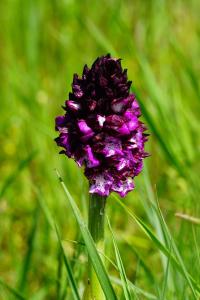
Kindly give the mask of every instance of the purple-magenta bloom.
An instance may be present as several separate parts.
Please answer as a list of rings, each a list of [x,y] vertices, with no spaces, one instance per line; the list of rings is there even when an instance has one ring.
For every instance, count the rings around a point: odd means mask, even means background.
[[[64,116],[60,116],[56,118],[56,130],[59,131],[59,136],[55,140],[58,146],[64,148],[61,152],[74,159],[79,167],[84,166],[85,171],[85,175],[88,179],[90,184],[90,193],[95,193],[103,196],[107,196],[113,191],[117,192],[123,197],[130,191],[134,189],[133,178],[141,172],[143,165],[143,159],[148,155],[144,150],[144,145],[147,140],[146,127],[139,119],[141,113],[139,105],[135,98],[134,94],[130,92],[131,81],[127,80],[127,69],[123,70],[121,66],[121,60],[113,58],[109,54],[99,58],[95,61],[90,69],[85,65],[81,78],[75,73],[72,85],[72,93],[69,93],[69,99],[65,103],[64,109],[66,112]]]

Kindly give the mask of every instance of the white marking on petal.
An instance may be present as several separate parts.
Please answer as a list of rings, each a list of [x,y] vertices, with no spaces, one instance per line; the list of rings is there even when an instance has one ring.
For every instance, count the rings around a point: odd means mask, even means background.
[[[103,127],[104,121],[105,123],[106,118],[100,115],[97,116],[97,117],[100,127]]]

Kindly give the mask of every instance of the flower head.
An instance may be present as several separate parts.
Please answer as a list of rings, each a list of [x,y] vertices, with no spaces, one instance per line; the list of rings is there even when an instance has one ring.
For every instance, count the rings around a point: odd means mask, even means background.
[[[121,66],[121,60],[113,58],[109,54],[99,58],[95,61],[90,69],[85,65],[82,76],[74,75],[72,86],[72,91],[69,95],[69,99],[65,103],[64,109],[66,112],[64,116],[58,116],[56,119],[56,130],[59,131],[59,137],[56,138],[57,145],[63,148],[61,152],[74,159],[79,167],[84,166],[85,171],[85,175],[88,179],[90,184],[90,193],[96,193],[102,196],[108,196],[110,192],[114,191],[118,193],[123,197],[134,188],[133,178],[141,172],[143,165],[143,159],[148,155],[144,150],[144,145],[147,140],[146,128],[139,118],[141,114],[140,108],[134,94],[130,93],[131,82],[127,78],[127,69],[123,70]]]

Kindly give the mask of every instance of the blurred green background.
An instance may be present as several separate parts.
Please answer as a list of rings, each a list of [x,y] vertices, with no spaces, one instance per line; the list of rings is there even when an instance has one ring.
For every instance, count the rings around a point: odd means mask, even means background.
[[[147,159],[144,171],[136,180],[136,188],[122,201],[147,224],[164,243],[165,241],[161,225],[150,203],[158,199],[162,212],[178,248],[185,267],[198,283],[200,278],[199,239],[199,226],[175,217],[175,213],[182,212],[195,217],[200,217],[199,193],[200,189],[199,169],[200,165],[200,132],[199,128],[200,108],[199,62],[200,52],[200,1],[196,0],[147,0],[124,0],[81,1],[69,0],[8,0],[0,2],[0,35],[1,39],[0,54],[0,110],[1,114],[0,129],[0,167],[1,171],[0,192],[0,299],[19,299],[8,289],[13,288],[29,299],[72,299],[71,291],[65,280],[66,274],[60,260],[58,241],[54,230],[50,225],[50,213],[59,225],[65,249],[81,291],[86,277],[87,257],[84,247],[70,241],[80,241],[80,234],[75,220],[53,169],[57,168],[61,173],[67,186],[77,202],[85,219],[87,219],[87,183],[82,172],[74,162],[58,154],[59,150],[53,140],[58,135],[54,130],[54,117],[63,113],[61,106],[67,98],[71,87],[73,73],[81,73],[84,63],[90,66],[97,56],[109,53],[114,56],[123,58],[122,65],[128,69],[128,76],[132,81],[143,111],[143,120],[147,123],[151,137],[146,149],[151,153],[151,157]],[[156,299],[195,299],[190,290],[186,281],[173,266],[166,277],[166,260],[155,245],[125,213],[111,196],[108,201],[108,214],[117,239],[127,275],[138,287],[156,295]],[[107,255],[114,260],[114,256],[108,232]],[[117,273],[109,263],[107,267],[112,275]],[[143,294],[138,293],[138,299],[149,299]],[[124,299],[118,286],[119,299]],[[165,296],[161,293],[165,287]]]

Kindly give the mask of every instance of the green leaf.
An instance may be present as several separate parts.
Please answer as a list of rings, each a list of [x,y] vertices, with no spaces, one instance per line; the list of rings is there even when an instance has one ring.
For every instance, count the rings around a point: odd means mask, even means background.
[[[194,298],[194,299],[198,299],[196,293],[195,288],[198,292],[200,289],[200,288],[194,280],[188,273],[184,263],[176,245],[170,233],[166,223],[163,216],[157,200],[156,205],[157,203],[156,209],[157,207],[158,215],[159,213],[161,223],[167,237],[170,242],[170,249],[172,249],[174,251],[179,270],[185,278],[189,285],[193,294]],[[170,258],[171,258],[171,256],[167,256]],[[171,250],[170,251],[171,253]]]
[[[130,281],[128,280],[129,287],[134,291],[134,293],[143,295],[145,297],[148,299],[155,300],[157,300],[157,297],[154,295],[136,286]],[[122,281],[119,279],[112,276],[110,277],[112,281],[112,282],[120,286],[122,286]]]
[[[117,298],[109,278],[96,248],[94,242],[87,226],[83,219],[76,203],[69,192],[61,177],[57,171],[57,175],[65,193],[66,194],[78,224],[86,247],[91,261],[98,278],[105,295],[108,300],[116,300]]]
[[[107,220],[110,231],[111,231],[112,239],[114,247],[115,253],[118,269],[119,271],[122,284],[123,292],[124,290],[124,295],[126,300],[131,300],[131,296],[129,288],[128,281],[125,270],[123,264],[118,247],[115,239],[113,231],[111,227],[110,221],[109,220],[107,216]]]
[[[64,263],[66,268],[67,274],[69,281],[70,286],[72,291],[73,297],[76,300],[80,300],[80,296],[79,295],[78,290],[73,274],[70,264],[68,261],[67,256],[65,254],[62,244],[59,232],[57,227],[55,223],[55,228],[59,243],[62,255],[63,255]]]
[[[164,246],[159,240],[148,226],[138,217],[132,212],[114,195],[113,196],[114,198],[120,205],[131,217],[140,227],[144,232],[154,243],[160,251],[165,254],[165,256],[169,258],[170,256],[170,259],[176,267],[179,272],[185,277],[189,284],[194,295],[195,295],[194,289],[196,289],[199,293],[200,291],[200,287],[197,282],[193,279],[191,275],[189,275],[184,266],[180,256],[178,253],[177,249],[172,240],[172,247],[176,249],[176,257],[178,254],[178,259],[172,255],[171,254],[167,247]]]
[[[170,260],[171,256],[169,258],[168,256],[167,263],[164,279],[162,291],[162,294],[161,299],[164,300],[166,299],[166,294],[167,284],[169,273]],[[172,248],[171,250],[172,246],[170,243],[170,255],[172,250]]]

